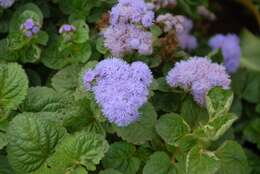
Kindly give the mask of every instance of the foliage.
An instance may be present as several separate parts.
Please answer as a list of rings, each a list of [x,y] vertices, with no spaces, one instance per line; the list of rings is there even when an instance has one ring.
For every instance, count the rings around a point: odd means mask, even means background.
[[[121,57],[130,64],[136,61],[141,61],[147,64],[153,73],[154,78],[150,88],[148,102],[139,109],[139,119],[126,127],[120,127],[111,123],[104,117],[102,108],[96,103],[95,97],[91,91],[86,91],[83,79],[85,72],[95,67],[97,63],[106,58],[111,56],[109,49],[104,46],[104,39],[101,34],[109,24],[109,11],[118,2],[115,0],[17,0],[11,8],[0,8],[0,174],[251,174],[260,174],[260,168],[260,37],[253,31],[248,31],[245,25],[236,30],[228,29],[228,32],[239,31],[241,35],[241,47],[242,53],[240,69],[236,73],[230,74],[231,84],[230,90],[215,87],[208,91],[205,97],[206,105],[200,105],[196,103],[190,94],[188,89],[173,88],[168,85],[165,78],[170,69],[178,62],[193,56],[207,56],[215,63],[223,63],[223,57],[218,50],[210,51],[210,47],[206,44],[212,33],[212,28],[207,28],[215,23],[198,14],[197,8],[202,5],[217,15],[219,9],[225,10],[225,2],[214,2],[206,0],[177,0],[177,5],[167,5],[154,10],[156,16],[167,13],[175,15],[185,15],[194,21],[194,33],[198,41],[198,48],[194,50],[184,50],[178,43],[175,29],[170,33],[164,33],[162,25],[156,22],[150,28],[135,24],[146,32],[152,32],[153,50],[152,55],[141,55],[136,52],[129,53]],[[20,26],[29,18],[33,19],[40,27],[40,31],[31,38],[27,38]],[[76,31],[65,33],[59,33],[59,28],[64,24],[75,25]],[[260,9],[260,0],[250,2],[255,4],[254,9]],[[245,9],[232,0],[236,8]],[[146,0],[155,3],[161,0]]]

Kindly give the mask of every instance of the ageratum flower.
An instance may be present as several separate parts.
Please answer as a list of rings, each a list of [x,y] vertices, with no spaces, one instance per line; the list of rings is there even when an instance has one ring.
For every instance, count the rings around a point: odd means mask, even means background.
[[[110,59],[106,59],[100,62],[94,69],[86,71],[84,77],[84,83],[86,90],[92,91],[95,95],[96,101],[100,106],[104,115],[110,122],[122,127],[126,126],[138,120],[139,116],[139,108],[147,102],[149,93],[149,87],[152,81],[152,74],[150,70],[147,65],[141,62],[135,62],[130,65],[124,61],[115,57]]]
[[[224,64],[226,68],[229,73],[233,73],[236,72],[239,67],[240,63],[241,54],[240,41],[237,35],[233,34],[224,35],[220,34],[218,34],[211,38],[209,42],[210,47],[214,50],[219,49],[221,49],[222,54],[224,58]]]
[[[59,30],[60,35],[61,34],[63,33],[74,32],[76,29],[76,27],[72,25],[68,24],[65,24],[61,26]]]
[[[186,91],[191,91],[194,99],[197,103],[203,106],[205,103],[205,97],[208,91],[214,87],[220,86],[224,89],[228,89],[230,85],[230,78],[226,71],[225,67],[221,65],[212,62],[206,57],[192,57],[191,59],[184,61],[178,62],[175,66],[168,74],[166,79],[168,84],[173,87],[178,87],[182,88]]]
[[[24,33],[26,37],[30,38],[37,34],[40,30],[40,26],[34,22],[32,18],[27,19],[23,24],[22,24],[20,28]]]
[[[130,53],[136,50],[141,54],[146,55],[151,54],[153,50],[152,49],[152,34],[136,27],[135,25],[131,24],[118,24],[116,25],[112,25],[105,30],[103,34],[104,38],[105,38],[104,45],[111,51],[112,55],[117,56],[121,56],[126,53]]]
[[[12,6],[14,4],[15,0],[0,0],[0,6],[3,8],[8,8]]]
[[[150,4],[145,3],[144,0],[119,0],[119,3],[112,8],[111,13],[111,24],[114,25],[118,24],[119,23],[126,23],[124,24],[133,23],[139,23],[143,25],[145,27],[149,27],[153,24],[154,14],[149,5]]]

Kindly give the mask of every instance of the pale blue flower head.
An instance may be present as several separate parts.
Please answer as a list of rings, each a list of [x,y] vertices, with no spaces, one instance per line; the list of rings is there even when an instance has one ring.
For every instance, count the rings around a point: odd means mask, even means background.
[[[147,65],[141,62],[135,62],[130,64],[118,58],[109,58],[111,59],[106,59],[97,64],[93,70],[88,70],[85,74],[83,81],[86,89],[92,91],[95,95],[96,101],[100,106],[104,115],[110,122],[122,127],[126,126],[138,120],[139,116],[139,108],[147,102],[149,93],[149,87],[152,81],[153,77],[151,72]],[[95,81],[95,83],[91,82]]]
[[[214,87],[221,87],[225,89],[228,89],[230,85],[230,78],[226,71],[225,67],[221,65],[212,62],[206,57],[193,57],[188,60],[183,61],[176,63],[175,67],[171,69],[166,78],[168,84],[173,87],[178,87],[182,88],[186,91],[190,91],[192,94],[195,101],[199,104],[203,106],[205,103],[205,97],[210,89]]]

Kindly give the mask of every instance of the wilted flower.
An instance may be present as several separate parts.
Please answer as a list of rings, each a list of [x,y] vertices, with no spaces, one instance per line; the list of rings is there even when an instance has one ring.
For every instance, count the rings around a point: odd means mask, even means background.
[[[92,70],[87,71],[84,76],[84,83],[86,90],[90,90],[94,92],[97,103],[101,106],[104,116],[112,123],[114,123],[119,126],[126,126],[136,121],[139,117],[139,113],[138,111],[141,106],[146,103],[148,98],[149,92],[149,87],[152,81],[152,74],[150,70],[147,65],[141,62],[135,62],[130,65],[124,61],[115,57],[110,59],[106,59],[102,61]]]
[[[30,38],[37,34],[40,30],[40,26],[36,23],[34,22],[32,18],[27,19],[23,24],[22,24],[20,28],[28,38]]]
[[[65,24],[61,26],[59,30],[60,35],[61,34],[63,33],[74,32],[76,29],[76,27],[72,25],[68,24]]]
[[[224,64],[226,68],[229,73],[233,73],[236,72],[239,67],[240,63],[241,54],[240,41],[237,35],[233,34],[224,35],[220,34],[218,34],[211,38],[209,42],[210,47],[214,50],[217,49],[221,49],[224,59]]]
[[[187,91],[191,91],[192,95],[193,95],[194,99],[198,104],[203,105],[205,104],[205,97],[208,91],[214,87],[218,86],[228,90],[231,81],[229,75],[227,74],[224,66],[212,62],[206,57],[192,57],[191,59],[184,61],[178,62],[175,66],[168,74],[166,79],[168,84],[173,87],[178,87],[182,88]]]
[[[12,6],[14,4],[15,0],[0,0],[0,6],[3,8],[8,8]]]

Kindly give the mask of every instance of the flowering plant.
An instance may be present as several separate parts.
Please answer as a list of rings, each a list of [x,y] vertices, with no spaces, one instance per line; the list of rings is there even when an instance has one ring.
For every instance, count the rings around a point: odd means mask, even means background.
[[[0,174],[259,174],[260,153],[260,74],[260,43],[258,25],[260,20],[258,12],[259,2],[250,0],[230,1],[184,0],[10,0],[0,0]],[[241,21],[234,20],[238,15]]]

